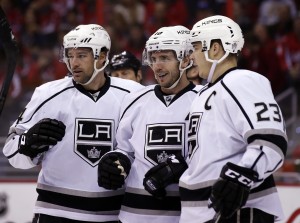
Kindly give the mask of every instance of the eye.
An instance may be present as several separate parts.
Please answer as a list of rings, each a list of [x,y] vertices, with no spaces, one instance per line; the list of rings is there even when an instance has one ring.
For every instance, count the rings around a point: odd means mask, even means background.
[[[166,62],[170,60],[168,56],[161,56],[160,60],[162,61],[160,62]]]
[[[156,62],[156,58],[155,57],[151,57],[150,60],[151,63],[155,63]]]
[[[83,58],[87,57],[87,54],[83,53],[84,54],[80,54],[79,53],[78,58]]]

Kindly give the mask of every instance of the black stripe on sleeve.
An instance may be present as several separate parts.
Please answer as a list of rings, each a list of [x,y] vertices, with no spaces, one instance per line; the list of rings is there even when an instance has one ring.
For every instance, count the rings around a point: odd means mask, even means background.
[[[255,134],[253,135],[249,136],[247,140],[248,144],[256,140],[262,140],[270,142],[274,144],[280,148],[284,155],[285,156],[286,156],[287,148],[287,143],[286,139],[282,136],[281,135],[267,134]]]
[[[221,83],[225,89],[231,96],[233,99],[237,104],[240,109],[244,115],[246,119],[247,120],[249,125],[252,128],[250,129],[254,129],[253,125],[249,117],[242,106],[239,102],[237,98],[234,95],[225,84],[223,80],[221,80]]]
[[[138,100],[143,96],[152,91],[154,91],[154,89],[151,89],[147,91],[139,96],[126,107],[128,108],[126,108],[121,116],[120,120],[121,120],[129,108]]]
[[[49,101],[56,97],[58,95],[67,90],[74,88],[74,86],[70,86],[72,87],[68,87],[60,91],[48,98],[39,105],[28,120],[27,121],[22,123],[23,124],[29,122],[37,111],[45,104]]]

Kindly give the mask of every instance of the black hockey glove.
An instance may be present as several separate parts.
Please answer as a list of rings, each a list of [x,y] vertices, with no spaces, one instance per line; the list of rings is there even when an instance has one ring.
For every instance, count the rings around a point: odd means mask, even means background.
[[[246,204],[250,191],[251,187],[258,179],[258,173],[248,168],[242,167],[229,162],[222,168],[220,177],[216,183],[212,187],[212,191],[209,199],[208,206],[209,208],[213,207],[216,212],[220,214],[222,218],[230,218],[238,210]]]
[[[65,134],[65,125],[60,121],[53,119],[46,118],[41,120],[20,136],[19,147],[19,153],[23,154],[32,158],[36,157],[40,153],[44,152],[48,150],[50,145],[56,145],[58,141],[61,141]]]
[[[164,162],[160,163],[157,165],[153,167],[145,174],[145,179],[144,177],[143,183],[145,190],[146,190],[155,197],[159,199],[161,199],[166,196],[166,192],[165,187],[173,183],[178,183],[180,177],[187,168],[187,164],[181,154],[177,154],[179,155],[172,155]]]
[[[103,188],[111,190],[115,190],[122,187],[124,185],[125,181],[126,178],[129,173],[131,167],[131,163],[128,157],[125,155],[121,153],[117,152],[111,152],[106,154],[101,158],[101,159],[98,165],[98,185]]]

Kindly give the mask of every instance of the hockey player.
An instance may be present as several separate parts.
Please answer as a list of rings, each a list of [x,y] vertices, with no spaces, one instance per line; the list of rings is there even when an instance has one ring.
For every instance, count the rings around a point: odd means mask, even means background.
[[[187,154],[187,127],[188,109],[197,92],[202,88],[188,81],[186,71],[191,65],[188,53],[192,46],[187,41],[190,30],[182,26],[173,26],[169,27],[162,27],[153,34],[146,43],[145,52],[145,60],[152,69],[159,85],[151,85],[140,91],[132,93],[125,97],[121,113],[120,121],[117,133],[117,152],[107,153],[99,162],[99,185],[113,189],[120,187],[124,182],[124,175],[126,178],[126,190],[119,218],[122,223],[174,223],[179,222],[180,208],[180,203],[178,187],[178,179],[187,166],[184,158]],[[129,159],[133,160],[132,165]]]
[[[129,79],[135,81],[139,83],[142,81],[141,62],[131,53],[128,51],[123,51],[122,53],[114,55],[111,59],[109,69],[110,67],[110,75],[114,77],[117,77],[125,79]]]
[[[142,85],[135,82],[106,76],[103,70],[108,63],[108,57],[111,44],[110,37],[104,28],[95,24],[80,25],[65,35],[63,45],[63,59],[72,75],[63,79],[53,81],[37,87],[30,101],[23,112],[11,127],[3,152],[13,166],[17,168],[26,169],[41,165],[41,170],[38,177],[37,188],[38,196],[34,211],[35,215],[33,221],[35,223],[104,222],[118,222],[118,215],[124,191],[123,189],[113,191],[100,188],[97,183],[97,166],[101,157],[115,147],[115,132],[117,127],[121,101],[125,95],[134,90],[141,89]]]
[[[237,69],[237,57],[243,46],[244,39],[239,25],[227,17],[217,15],[203,19],[196,23],[191,31],[191,41],[194,48],[191,58],[199,68],[199,76],[209,81],[199,93],[191,106],[189,120],[189,158],[188,168],[181,177],[179,182],[182,204],[181,223],[211,222],[228,223],[270,223],[282,219],[282,210],[272,175],[283,163],[287,148],[287,137],[285,131],[285,126],[281,111],[275,100],[268,80],[260,74],[247,70]]]

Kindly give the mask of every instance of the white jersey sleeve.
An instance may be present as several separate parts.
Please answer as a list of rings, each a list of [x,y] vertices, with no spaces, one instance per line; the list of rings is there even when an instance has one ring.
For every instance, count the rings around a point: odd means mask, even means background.
[[[44,101],[47,96],[46,94],[50,92],[47,90],[48,84],[46,84],[36,88],[29,103],[26,106],[24,110],[10,128],[9,130],[9,134],[4,147],[3,150],[4,155],[7,157],[11,165],[16,168],[24,169],[28,169],[36,166],[38,160],[33,159],[33,160],[26,156],[22,154],[18,153],[19,141],[21,133],[22,134],[31,127],[39,121],[44,118],[43,115],[46,112],[43,106],[37,113],[38,106]],[[43,157],[39,157],[40,160]]]
[[[265,179],[282,165],[286,151],[287,143],[287,138],[285,132],[284,120],[280,109],[274,98],[269,81],[264,77],[253,72],[248,71],[241,74],[237,72],[233,72],[225,77],[222,81],[223,89],[224,90],[223,97],[224,107],[233,122],[235,128],[238,133],[242,135],[245,141],[248,144],[244,154],[238,165],[251,168],[258,172],[260,179]]]

